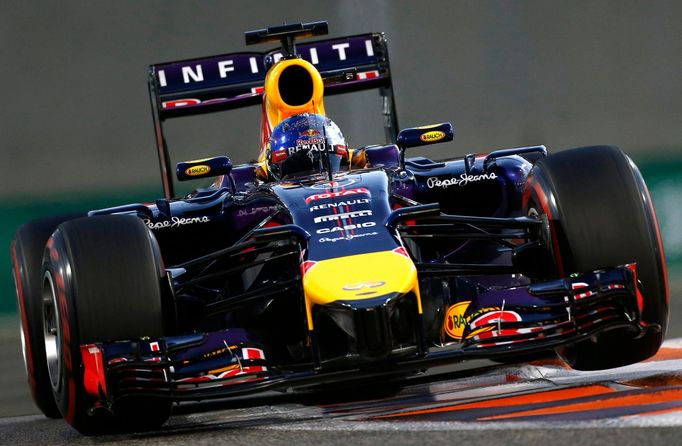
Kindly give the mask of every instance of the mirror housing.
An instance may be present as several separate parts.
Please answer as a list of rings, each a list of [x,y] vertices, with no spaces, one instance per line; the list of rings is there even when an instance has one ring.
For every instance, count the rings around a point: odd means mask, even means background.
[[[454,136],[454,130],[451,122],[444,122],[444,123],[404,129],[399,132],[396,142],[400,150],[400,168],[404,171],[405,150],[408,148],[421,146],[444,142],[452,141]]]
[[[176,176],[179,181],[183,181],[217,176],[222,175],[229,175],[232,169],[232,162],[228,156],[218,156],[215,157],[176,163]]]

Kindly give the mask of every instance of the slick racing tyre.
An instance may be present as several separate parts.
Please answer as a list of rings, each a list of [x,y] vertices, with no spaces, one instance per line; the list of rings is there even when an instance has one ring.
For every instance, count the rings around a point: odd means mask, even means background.
[[[163,270],[156,241],[141,220],[135,217],[118,215],[80,218],[61,224],[48,241],[43,260],[43,312],[44,338],[48,372],[55,402],[66,421],[83,434],[93,435],[111,432],[141,430],[158,427],[166,421],[170,414],[170,401],[150,398],[129,398],[113,405],[113,413],[103,409],[93,410],[97,403],[96,398],[86,392],[83,376],[84,371],[80,345],[109,341],[138,339],[142,337],[159,338],[165,335],[162,306],[162,288]]]
[[[571,367],[581,370],[594,370],[617,367],[641,361],[655,354],[661,345],[666,328],[668,316],[668,294],[666,270],[660,234],[652,202],[642,176],[633,162],[618,148],[610,146],[592,146],[559,152],[539,161],[529,175],[524,196],[524,205],[528,213],[546,214],[549,218],[558,276],[563,277],[575,272],[584,272],[601,268],[636,262],[639,284],[644,300],[641,320],[649,326],[642,336],[627,329],[612,330],[573,345],[560,348],[556,351]]]
[[[49,418],[60,418],[61,416],[53,398],[46,362],[42,323],[42,286],[41,263],[47,240],[60,223],[65,221],[83,216],[83,214],[71,214],[32,221],[20,227],[17,231],[11,245],[11,255],[21,326],[21,338],[25,367],[32,398],[39,409]]]

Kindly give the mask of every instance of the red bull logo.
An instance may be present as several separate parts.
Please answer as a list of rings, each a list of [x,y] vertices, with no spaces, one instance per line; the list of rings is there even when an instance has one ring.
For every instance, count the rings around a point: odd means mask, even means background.
[[[304,137],[309,137],[321,135],[321,132],[318,130],[312,129],[308,129],[304,131],[299,133],[299,136]]]

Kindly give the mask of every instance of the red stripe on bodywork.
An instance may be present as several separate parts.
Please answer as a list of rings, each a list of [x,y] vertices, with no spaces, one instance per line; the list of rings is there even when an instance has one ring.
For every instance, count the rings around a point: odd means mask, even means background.
[[[81,355],[83,360],[84,370],[84,375],[83,379],[85,388],[88,394],[97,399],[100,399],[100,389],[106,395],[107,391],[105,370],[102,352],[95,344],[88,344],[86,345],[81,345]]]

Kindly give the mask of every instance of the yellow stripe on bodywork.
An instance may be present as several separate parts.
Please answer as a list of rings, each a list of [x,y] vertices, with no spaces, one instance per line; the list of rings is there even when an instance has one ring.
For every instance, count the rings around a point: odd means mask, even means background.
[[[303,285],[309,331],[313,329],[312,309],[316,305],[326,305],[338,300],[353,301],[376,298],[391,293],[404,293],[413,292],[416,299],[418,312],[422,314],[422,308],[416,269],[410,258],[392,251],[384,251],[336,258],[320,261],[310,268],[303,277]]]

